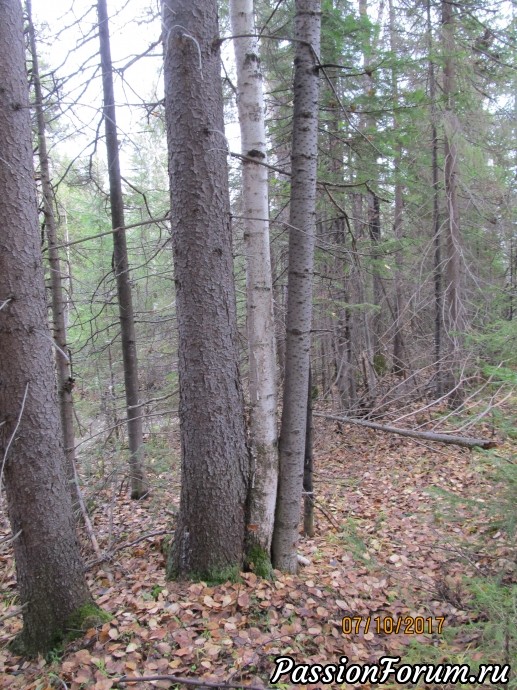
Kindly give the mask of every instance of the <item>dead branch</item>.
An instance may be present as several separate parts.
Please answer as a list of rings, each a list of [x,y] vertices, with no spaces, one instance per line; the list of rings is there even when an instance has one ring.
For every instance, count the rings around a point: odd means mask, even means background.
[[[1,539],[0,540],[0,545],[1,545],[13,542],[22,534],[22,530],[19,530],[14,536],[12,535],[7,536]]]
[[[5,614],[0,617],[0,622],[2,622],[10,618],[17,616],[22,613],[24,609],[28,606],[29,602],[25,602],[24,604],[17,608],[13,611],[9,613]]]
[[[312,491],[312,493],[303,492],[303,496],[308,496],[310,501],[312,502],[314,506],[318,508],[333,527],[340,529],[340,525],[335,519],[322,505],[314,496]]]
[[[97,559],[89,562],[85,566],[85,571],[86,571],[103,562],[110,559],[116,553],[124,549],[129,548],[149,538],[168,534],[172,534],[175,532],[168,530],[159,530],[144,535],[128,543],[125,543],[114,548],[106,552]]]
[[[116,680],[116,683],[123,684],[158,681],[164,680],[172,683],[204,688],[213,688],[225,690],[264,690],[264,686],[257,686],[240,684],[224,683],[220,681],[210,681],[193,678],[188,678],[170,675],[160,675],[158,676],[147,676],[131,678],[124,676]]]
[[[169,213],[164,216],[156,219],[151,219],[119,227],[103,232],[83,238],[60,244],[54,246],[54,249],[58,249],[73,246],[81,243],[113,234],[122,231],[139,227],[161,223],[170,219]],[[47,249],[46,247],[42,251],[46,253]]]
[[[408,429],[404,429],[362,420],[346,417],[341,417],[314,412],[315,416],[338,421],[344,423],[355,424],[387,433],[397,434],[402,436],[448,444],[456,445],[469,448],[479,447],[483,449],[488,449],[497,447],[497,442],[493,440],[488,440],[464,437],[463,436],[443,434],[432,432],[417,431]]]

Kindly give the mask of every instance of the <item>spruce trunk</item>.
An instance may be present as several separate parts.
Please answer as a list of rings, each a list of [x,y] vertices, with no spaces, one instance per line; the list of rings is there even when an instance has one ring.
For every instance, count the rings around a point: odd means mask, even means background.
[[[443,91],[445,102],[445,108],[443,116],[444,138],[444,173],[446,204],[446,240],[447,258],[446,279],[447,283],[445,295],[446,299],[446,323],[449,346],[449,359],[446,385],[449,390],[453,390],[458,382],[463,333],[465,327],[463,309],[461,301],[461,241],[457,187],[458,183],[458,156],[457,141],[459,130],[459,125],[455,110],[455,51],[453,3],[449,0],[442,0],[442,44],[444,56]],[[451,403],[455,404],[461,396],[461,390],[456,389],[452,395]]]
[[[139,396],[138,363],[131,286],[125,230],[124,207],[121,180],[118,140],[108,17],[106,0],[99,0],[97,5],[104,102],[103,112],[105,128],[110,192],[110,200],[114,247],[113,264],[117,287],[127,414],[131,495],[132,499],[140,499],[148,492],[148,486],[145,478],[142,412]]]
[[[295,38],[294,107],[291,166],[292,171],[291,186],[286,354],[282,420],[280,440],[280,465],[276,520],[273,541],[273,557],[275,567],[294,573],[297,569],[297,547],[302,494],[307,414],[306,407],[309,373],[312,313],[312,298],[315,237],[319,83],[318,60],[320,45],[321,13],[320,0],[296,0]]]
[[[23,610],[24,625],[20,640],[25,653],[48,652],[70,625],[72,617],[87,608],[91,601],[86,582],[75,530],[70,493],[68,488],[53,362],[52,343],[48,326],[33,166],[32,143],[25,62],[22,12],[19,0],[0,0],[0,51],[0,212],[3,220],[0,238],[0,392],[0,453],[12,533],[19,595]]]
[[[168,571],[170,577],[201,577],[216,581],[236,574],[243,564],[247,496],[250,465],[245,433],[244,408],[238,365],[237,329],[227,166],[227,146],[224,134],[223,104],[216,0],[167,0],[163,5],[165,70],[165,100],[172,210],[172,240],[174,261],[179,348],[180,422],[182,450],[182,484],[180,508],[173,547],[169,556]]]

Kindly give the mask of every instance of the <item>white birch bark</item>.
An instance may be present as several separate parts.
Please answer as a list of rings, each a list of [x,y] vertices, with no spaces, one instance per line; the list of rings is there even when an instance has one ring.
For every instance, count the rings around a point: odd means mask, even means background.
[[[247,550],[251,560],[255,546],[269,559],[274,521],[278,473],[278,459],[276,413],[277,400],[276,385],[276,360],[269,231],[268,180],[266,162],[265,110],[258,40],[256,34],[253,0],[230,0],[230,14],[237,74],[237,100],[241,139],[241,150],[244,157],[242,171],[242,206],[244,219],[247,267],[247,324],[249,348],[249,388],[251,405],[250,424],[253,459]]]
[[[314,250],[315,240],[319,81],[317,62],[320,46],[321,0],[296,0],[295,34],[294,111],[291,166],[292,170],[291,185],[286,354],[282,420],[280,440],[280,464],[276,519],[273,540],[274,566],[289,572],[297,572],[296,544],[298,540],[303,476],[307,412],[306,405],[309,372]]]

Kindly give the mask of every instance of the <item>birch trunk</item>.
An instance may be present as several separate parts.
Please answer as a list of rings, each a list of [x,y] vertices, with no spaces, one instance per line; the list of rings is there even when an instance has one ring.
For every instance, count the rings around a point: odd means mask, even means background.
[[[123,197],[122,192],[118,140],[108,17],[106,0],[98,0],[97,4],[104,101],[103,113],[105,126],[112,222],[114,250],[114,269],[117,287],[127,413],[128,434],[130,458],[129,459],[131,487],[131,498],[138,499],[144,496],[149,489],[145,479],[142,413],[139,397],[138,364],[131,288],[125,231],[120,229],[125,226]]]
[[[276,519],[273,540],[273,556],[275,567],[294,573],[297,569],[297,547],[303,480],[307,412],[306,407],[309,371],[312,312],[312,297],[315,236],[319,82],[317,57],[320,49],[321,9],[320,0],[296,0],[295,38],[294,106],[291,166],[292,171],[291,186],[290,217],[286,357],[280,448],[280,464]]]
[[[20,639],[24,653],[46,652],[53,647],[69,626],[72,616],[91,604],[76,535],[70,495],[67,482],[53,361],[52,344],[48,324],[38,222],[24,45],[22,10],[19,0],[0,0],[0,180],[0,213],[2,221],[0,240],[0,473],[4,478],[15,556],[18,592],[23,609],[23,631]]]
[[[278,475],[276,366],[275,337],[269,232],[268,171],[262,163],[267,162],[263,82],[254,16],[253,0],[230,0],[230,15],[234,47],[237,75],[237,100],[241,138],[241,150],[244,157],[242,172],[242,210],[244,215],[247,270],[247,324],[249,351],[250,428],[253,462],[247,537],[247,551],[250,559],[256,558],[255,553],[258,548],[265,559],[269,562],[274,521]]]

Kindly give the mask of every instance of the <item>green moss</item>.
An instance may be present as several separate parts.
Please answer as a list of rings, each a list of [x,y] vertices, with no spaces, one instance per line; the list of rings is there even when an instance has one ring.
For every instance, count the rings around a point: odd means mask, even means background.
[[[99,626],[111,620],[112,616],[92,602],[88,602],[76,610],[67,620],[65,628],[66,632],[63,641],[68,642],[80,636],[90,628]]]
[[[24,639],[23,633],[20,633],[13,638],[8,644],[8,649],[16,656],[34,656],[36,652],[29,652]]]
[[[240,567],[237,565],[229,565],[218,569],[211,569],[203,579],[209,585],[223,584],[229,581],[230,582],[235,583],[240,581]]]
[[[387,364],[385,356],[381,354],[376,354],[373,359],[373,363],[375,371],[378,375],[382,375],[386,373],[387,369]]]
[[[161,544],[160,549],[165,558],[168,558],[169,554],[172,544],[173,540],[173,536],[171,535],[166,535],[163,539]]]
[[[167,570],[167,579],[172,580],[183,580],[187,579],[194,582],[203,582],[210,586],[226,583],[227,581],[234,583],[240,581],[240,569],[238,565],[232,565],[225,566],[219,569],[213,568],[203,573],[198,573],[194,572],[189,574],[179,573],[169,558]]]
[[[60,658],[66,645],[73,640],[82,635],[90,628],[98,626],[111,620],[112,616],[98,607],[92,601],[78,608],[67,620],[61,629],[49,631],[45,640],[39,639],[34,639],[28,635],[25,629],[9,643],[9,647],[13,654],[31,658],[40,653],[46,653],[48,659],[53,660]]]
[[[257,544],[253,544],[247,551],[247,563],[250,570],[260,577],[266,579],[272,579],[273,569],[269,553]]]

